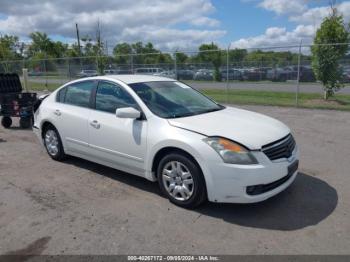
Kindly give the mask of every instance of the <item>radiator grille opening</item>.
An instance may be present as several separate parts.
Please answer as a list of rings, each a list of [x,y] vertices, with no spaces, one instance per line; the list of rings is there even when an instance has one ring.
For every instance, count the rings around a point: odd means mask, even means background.
[[[285,137],[262,147],[262,150],[270,160],[274,160],[282,158],[289,158],[294,150],[296,145],[295,141],[292,135],[290,134]]]

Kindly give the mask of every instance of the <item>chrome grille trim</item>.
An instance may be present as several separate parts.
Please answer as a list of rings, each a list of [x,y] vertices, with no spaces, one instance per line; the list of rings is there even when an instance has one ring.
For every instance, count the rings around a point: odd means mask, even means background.
[[[268,144],[262,147],[262,152],[264,152],[267,157],[271,160],[276,160],[282,158],[289,158],[294,150],[296,145],[295,141],[292,135],[290,134],[285,137],[274,142]]]

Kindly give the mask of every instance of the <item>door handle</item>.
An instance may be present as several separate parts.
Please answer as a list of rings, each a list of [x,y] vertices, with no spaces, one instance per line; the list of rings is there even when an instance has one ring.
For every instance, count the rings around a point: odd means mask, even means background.
[[[90,125],[95,128],[98,129],[100,128],[100,125],[97,120],[94,120],[90,122]]]
[[[61,111],[57,109],[54,111],[54,113],[55,115],[60,116],[61,115]]]

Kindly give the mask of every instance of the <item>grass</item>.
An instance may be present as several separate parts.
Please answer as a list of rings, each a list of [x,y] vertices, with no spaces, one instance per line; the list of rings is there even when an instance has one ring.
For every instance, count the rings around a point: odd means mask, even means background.
[[[244,90],[230,90],[228,91],[220,89],[202,89],[201,92],[220,103],[230,104],[253,105],[281,106],[288,107],[295,107],[295,93],[268,91]],[[323,100],[322,94],[314,93],[299,93],[298,106],[303,108],[322,109],[343,110],[350,111],[350,95],[338,94],[327,101]],[[30,90],[37,91],[53,91],[61,85],[50,83],[46,86],[45,83],[39,83],[29,82]]]
[[[296,105],[295,100],[295,93],[279,92],[272,91],[238,90],[229,90],[229,91],[213,89],[200,90],[206,95],[221,103],[233,104],[254,105],[261,105],[278,106],[293,107]],[[327,101],[323,100],[322,94],[314,93],[300,93],[298,100],[298,106],[305,108],[324,109],[328,109],[343,110],[350,111],[350,95],[338,94]]]
[[[279,82],[267,80],[261,80],[256,81],[250,80],[241,81],[237,80],[228,80],[229,84],[247,84],[245,83],[254,84],[266,84],[284,86],[291,85],[295,85],[297,81],[295,80],[290,80],[283,82]],[[221,83],[224,85],[227,83],[223,81],[221,82],[217,82],[213,80],[212,81],[208,80],[181,80],[181,81],[190,85],[193,83],[204,83],[208,84],[213,83]],[[321,84],[317,82],[300,82],[300,86],[306,85],[308,86],[313,85],[318,86]]]
[[[29,90],[34,91],[53,91],[58,88],[62,84],[52,83],[48,83],[47,85],[44,83],[37,83],[28,81],[29,86]],[[22,85],[23,87],[23,82]]]

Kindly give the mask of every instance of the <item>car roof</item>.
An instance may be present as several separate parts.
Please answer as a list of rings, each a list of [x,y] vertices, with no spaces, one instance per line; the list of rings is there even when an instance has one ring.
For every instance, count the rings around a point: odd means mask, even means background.
[[[127,84],[139,83],[144,82],[166,81],[176,81],[173,79],[169,79],[171,78],[157,76],[149,75],[138,75],[130,74],[127,74],[123,75],[117,75],[99,76],[90,78],[88,79],[93,79],[118,80],[123,82]]]

